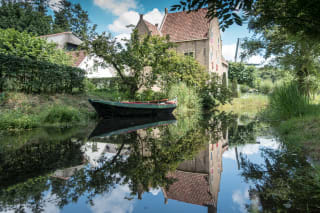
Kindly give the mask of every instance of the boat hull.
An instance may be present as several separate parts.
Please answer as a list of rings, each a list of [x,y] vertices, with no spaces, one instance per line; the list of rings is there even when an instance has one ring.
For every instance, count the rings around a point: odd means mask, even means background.
[[[121,117],[133,117],[150,116],[155,117],[168,115],[172,114],[173,110],[176,108],[176,104],[171,104],[167,106],[163,105],[164,106],[153,104],[127,104],[112,102],[108,102],[89,100],[91,104],[95,109],[99,116],[100,117],[104,118]]]

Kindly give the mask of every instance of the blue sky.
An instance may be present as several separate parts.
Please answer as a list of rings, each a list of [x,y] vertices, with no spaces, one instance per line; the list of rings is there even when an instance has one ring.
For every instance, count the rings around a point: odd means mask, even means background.
[[[139,14],[143,12],[145,19],[154,24],[156,23],[160,24],[163,16],[165,8],[169,8],[179,0],[70,0],[75,3],[80,3],[83,8],[89,13],[89,17],[92,23],[97,24],[99,32],[105,31],[110,32],[115,36],[121,38],[130,36],[130,30],[126,26],[130,24],[136,24],[139,18]],[[234,25],[222,33],[223,47],[223,55],[228,60],[233,60],[235,49],[237,38],[243,38],[250,35],[246,26],[238,26]],[[250,59],[250,62],[255,62],[260,57]],[[56,2],[60,0],[50,0]]]

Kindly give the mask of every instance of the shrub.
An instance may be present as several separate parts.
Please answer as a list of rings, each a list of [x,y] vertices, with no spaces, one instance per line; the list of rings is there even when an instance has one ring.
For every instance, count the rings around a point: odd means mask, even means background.
[[[242,63],[231,62],[230,61],[229,66],[228,76],[230,80],[236,78],[239,84],[244,84],[248,85],[252,87],[255,80],[255,76],[256,68],[252,66],[248,66]]]
[[[38,116],[23,114],[22,112],[16,111],[10,111],[6,112],[1,112],[0,115],[0,130],[20,129],[31,129],[39,126],[39,118]]]
[[[236,98],[240,96],[239,92],[238,91],[238,83],[236,78],[233,78],[231,87],[232,95],[232,96]]]
[[[71,123],[80,122],[81,120],[80,112],[72,107],[60,105],[56,105],[52,107],[48,110],[48,111],[44,117],[44,122],[47,123],[55,124],[56,123]]]
[[[83,90],[83,82],[85,75],[85,71],[81,69],[73,67],[63,65],[59,65],[43,61],[33,60],[17,57],[16,56],[0,54],[0,62],[1,66],[0,79],[0,90],[7,90],[14,89],[15,91],[19,91],[31,93],[49,92],[53,93],[62,92],[71,93],[75,89]]]
[[[190,112],[196,112],[200,111],[202,107],[201,102],[201,98],[200,100],[199,95],[194,88],[190,87],[189,87],[184,83],[180,82],[182,83],[175,84],[171,86],[167,96],[171,99],[177,98],[178,102],[178,105],[176,110],[178,114],[182,114]]]
[[[250,87],[244,84],[242,85],[240,85],[240,89],[241,93],[245,93],[249,92],[250,88]]]
[[[259,87],[259,91],[264,94],[269,94],[272,90],[274,86],[271,80],[266,80],[262,82],[261,82]]]
[[[89,79],[85,78],[84,81],[84,88],[86,92],[93,91],[95,91],[97,88],[94,83],[92,83]]]
[[[307,113],[309,108],[310,108],[310,98],[301,93],[298,86],[296,83],[291,83],[289,84],[284,84],[281,86],[275,88],[273,92],[270,96],[270,100],[269,109],[274,116],[276,117],[285,119],[297,116],[300,116]]]

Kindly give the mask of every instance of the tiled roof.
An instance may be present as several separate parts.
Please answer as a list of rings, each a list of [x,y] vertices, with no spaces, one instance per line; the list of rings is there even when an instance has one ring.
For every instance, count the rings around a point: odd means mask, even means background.
[[[161,35],[160,32],[156,26],[145,20],[143,20],[145,23],[148,29],[151,33],[151,35]]]
[[[209,26],[209,20],[205,17],[207,12],[207,8],[202,8],[197,11],[187,12],[186,11],[173,13],[167,13],[164,19],[161,29],[161,33],[164,35],[170,35],[170,40],[174,42],[181,41],[195,40],[206,39],[208,38]]]
[[[71,56],[73,59],[73,65],[71,66],[78,67],[85,58],[86,56],[86,52],[84,51],[70,51],[72,52],[67,52],[67,54],[71,55]]]
[[[165,191],[166,196],[167,198],[193,204],[205,206],[215,206],[216,204],[211,195],[209,191],[208,174],[197,173],[185,172],[177,170],[176,171],[168,174],[167,177],[177,179],[174,183],[169,186],[169,189]]]

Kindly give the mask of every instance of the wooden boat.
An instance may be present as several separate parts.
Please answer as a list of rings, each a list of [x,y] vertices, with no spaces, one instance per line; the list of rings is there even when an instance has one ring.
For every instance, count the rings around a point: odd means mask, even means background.
[[[147,117],[125,118],[116,118],[104,119],[100,121],[90,135],[89,138],[98,137],[98,138],[109,137],[109,136],[123,134],[139,130],[140,129],[145,129],[159,126],[168,125],[176,122],[176,118],[171,114],[171,115],[162,116],[158,117]]]
[[[166,99],[156,101],[144,102],[117,102],[97,100],[93,100],[89,99],[89,101],[95,109],[100,117],[104,118],[119,117],[129,117],[152,116],[158,116],[171,114],[176,107],[176,101],[169,101]]]

